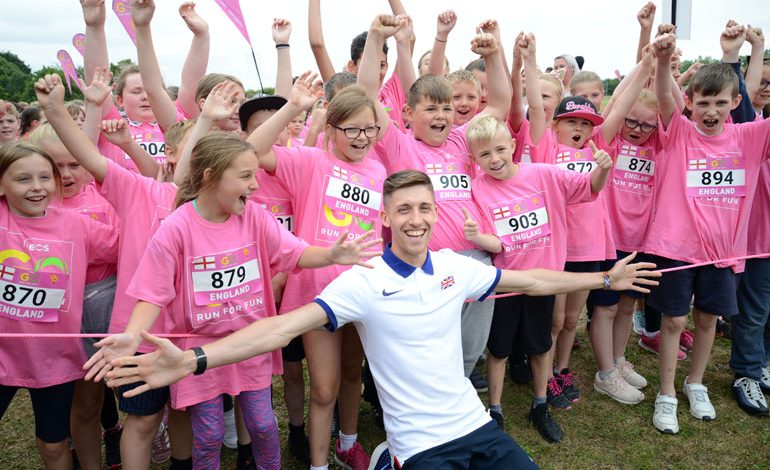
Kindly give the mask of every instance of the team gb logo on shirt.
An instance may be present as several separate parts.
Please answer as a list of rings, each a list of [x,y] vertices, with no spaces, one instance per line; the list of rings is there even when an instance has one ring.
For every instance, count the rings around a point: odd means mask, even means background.
[[[444,290],[454,285],[455,281],[453,276],[448,276],[441,281],[441,290]]]

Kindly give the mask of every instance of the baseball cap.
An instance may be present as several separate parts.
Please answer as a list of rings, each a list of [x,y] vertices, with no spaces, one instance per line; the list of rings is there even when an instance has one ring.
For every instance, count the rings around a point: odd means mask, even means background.
[[[243,102],[240,107],[238,113],[242,130],[245,131],[247,126],[248,121],[251,116],[258,111],[265,110],[277,110],[287,103],[287,101],[283,96],[275,95],[258,94],[253,97]]]
[[[563,99],[560,103],[554,115],[554,119],[559,119],[571,117],[582,118],[588,120],[594,125],[602,124],[604,120],[595,107],[589,100],[579,96],[570,96]]]

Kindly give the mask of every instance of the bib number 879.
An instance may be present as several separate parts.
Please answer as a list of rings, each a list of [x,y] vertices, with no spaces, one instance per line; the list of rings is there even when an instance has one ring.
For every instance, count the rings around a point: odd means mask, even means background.
[[[230,288],[237,275],[237,283],[242,283],[246,277],[246,270],[244,266],[239,266],[236,270],[236,268],[213,272],[211,276],[212,287],[219,289],[225,287]]]

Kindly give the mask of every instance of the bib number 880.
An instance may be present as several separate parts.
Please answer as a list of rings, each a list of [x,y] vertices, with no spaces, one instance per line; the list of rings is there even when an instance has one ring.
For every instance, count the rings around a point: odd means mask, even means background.
[[[365,205],[369,202],[370,198],[370,194],[367,189],[363,189],[357,186],[353,186],[347,183],[344,183],[342,188],[341,195],[343,198],[351,200],[354,202],[359,202]]]

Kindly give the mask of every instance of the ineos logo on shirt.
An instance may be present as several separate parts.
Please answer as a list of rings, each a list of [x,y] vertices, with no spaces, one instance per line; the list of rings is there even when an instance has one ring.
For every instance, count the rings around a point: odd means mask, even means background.
[[[34,243],[29,245],[29,247],[28,247],[30,251],[45,252],[49,252],[49,245],[45,244],[34,244]]]

